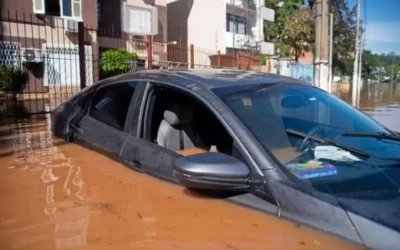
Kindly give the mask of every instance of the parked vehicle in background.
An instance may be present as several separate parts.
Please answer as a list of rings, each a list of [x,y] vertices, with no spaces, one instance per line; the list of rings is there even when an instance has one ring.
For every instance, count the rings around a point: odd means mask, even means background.
[[[400,137],[351,106],[332,95],[313,86],[291,78],[255,72],[219,69],[215,70],[176,71],[143,71],[117,76],[88,87],[52,112],[52,130],[54,134],[69,141],[94,148],[109,155],[117,156],[126,166],[169,182],[183,185],[191,189],[199,190],[248,207],[318,229],[372,249],[397,249],[400,244],[400,193]]]

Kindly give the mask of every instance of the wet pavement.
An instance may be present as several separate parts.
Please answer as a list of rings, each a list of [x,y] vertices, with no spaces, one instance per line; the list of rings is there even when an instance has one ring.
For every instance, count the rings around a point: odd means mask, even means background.
[[[4,123],[0,127],[0,249],[183,249],[187,250],[216,249],[361,249],[351,243],[277,218],[216,199],[195,194],[182,187],[166,183],[133,171],[114,161],[97,153],[53,137],[49,130],[49,119],[45,114],[33,118]],[[394,130],[400,131],[400,86],[377,85],[369,85],[360,92],[359,108]],[[335,93],[345,100],[350,95],[342,89]]]

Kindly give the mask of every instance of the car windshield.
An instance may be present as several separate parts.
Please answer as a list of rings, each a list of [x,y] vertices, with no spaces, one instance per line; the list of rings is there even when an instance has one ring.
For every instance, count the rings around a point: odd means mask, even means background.
[[[214,93],[233,111],[262,146],[273,154],[287,174],[294,176],[302,182],[306,182],[316,190],[346,199],[376,200],[389,199],[399,199],[400,178],[400,144],[398,135],[390,131],[369,117],[333,95],[311,86],[298,84],[281,84],[271,85],[267,84],[263,86],[223,87],[213,89]]]

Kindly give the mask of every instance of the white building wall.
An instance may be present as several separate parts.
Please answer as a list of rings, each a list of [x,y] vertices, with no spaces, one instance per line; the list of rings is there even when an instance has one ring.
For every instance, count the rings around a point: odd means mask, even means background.
[[[219,50],[223,53],[225,53],[225,42],[226,20],[226,5],[225,1],[221,0],[194,0],[193,4],[188,20],[188,43],[193,44],[201,50],[202,48],[205,49],[210,50],[210,52]]]
[[[140,7],[148,7],[148,5],[142,0],[123,0],[120,2],[128,2],[126,3],[130,4]],[[154,3],[157,6],[166,6],[167,2],[167,0],[155,0]]]

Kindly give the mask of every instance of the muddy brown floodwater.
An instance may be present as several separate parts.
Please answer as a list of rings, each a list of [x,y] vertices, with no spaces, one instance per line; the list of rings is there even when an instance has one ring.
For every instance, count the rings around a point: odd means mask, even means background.
[[[126,249],[157,249],[161,250],[176,249],[188,250],[237,249],[361,249],[361,247],[318,231],[299,226],[293,223],[216,199],[199,196],[179,186],[166,183],[148,176],[135,172],[108,158],[77,145],[67,143],[50,135],[48,118],[39,116],[28,120],[22,120],[11,125],[0,125],[0,249]],[[400,131],[400,97],[397,85],[388,90],[388,85],[377,86],[369,85],[361,91],[359,108],[391,128]],[[345,99],[348,93],[340,89],[335,93]]]
[[[359,98],[356,98],[355,105],[356,107],[390,129],[396,131],[400,132],[400,83],[372,83],[368,84],[364,84],[361,90],[358,94]],[[345,85],[343,85],[338,87],[334,93],[339,97],[351,104],[353,104],[351,97],[351,90]]]

